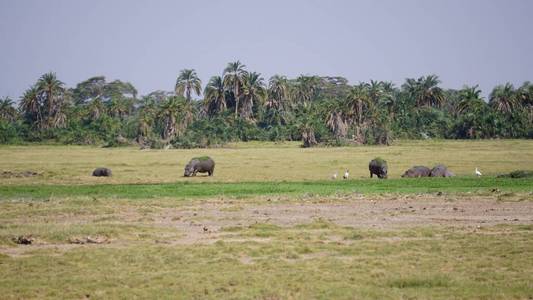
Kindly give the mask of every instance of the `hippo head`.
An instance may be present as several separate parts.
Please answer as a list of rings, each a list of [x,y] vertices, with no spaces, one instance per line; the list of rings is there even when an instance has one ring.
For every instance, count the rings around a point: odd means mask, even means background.
[[[185,168],[184,173],[184,177],[189,177],[193,175],[194,171],[194,165],[192,163],[188,163]]]
[[[380,165],[381,175],[382,177],[380,178],[386,178],[388,177],[387,173],[388,171],[388,167],[386,165],[382,165],[381,167]]]
[[[402,178],[406,177],[410,177],[414,175],[414,173],[415,173],[413,169],[409,169],[405,171],[403,175],[401,175]]]

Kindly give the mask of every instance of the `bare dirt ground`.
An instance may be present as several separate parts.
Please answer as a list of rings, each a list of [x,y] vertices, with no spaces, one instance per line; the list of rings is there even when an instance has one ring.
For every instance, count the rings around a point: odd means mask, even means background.
[[[106,214],[105,218],[113,220],[110,224],[120,224],[148,226],[160,230],[161,234],[154,242],[163,244],[182,245],[215,243],[220,240],[237,241],[269,241],[263,238],[239,237],[224,229],[235,227],[247,227],[254,224],[270,224],[288,228],[299,225],[315,222],[319,220],[340,226],[358,229],[392,230],[413,227],[460,227],[473,229],[501,224],[520,225],[533,225],[533,194],[491,195],[425,195],[387,196],[373,196],[353,195],[337,197],[292,199],[281,197],[268,197],[251,200],[220,199],[197,201],[182,204],[176,207],[161,207],[154,205],[116,207],[112,214]],[[0,247],[0,252],[13,256],[21,255],[30,250],[44,249],[67,250],[77,247],[96,247],[123,246],[135,241],[111,240],[101,244],[81,245],[71,243],[59,244],[52,244],[37,240],[31,247]],[[102,215],[73,216],[65,215],[52,216],[48,215],[45,222],[59,222],[63,224],[86,224],[97,223]],[[14,223],[23,223],[29,220],[19,219]]]
[[[323,220],[341,226],[357,228],[386,230],[409,227],[428,226],[453,226],[470,227],[491,226],[501,224],[533,224],[533,196],[528,195],[521,201],[499,201],[497,197],[487,196],[453,197],[426,195],[408,195],[397,198],[353,196],[341,201],[330,199],[311,199],[286,203],[282,200],[268,199],[266,204],[244,204],[233,201],[207,202],[197,205],[186,206],[179,210],[171,209],[165,210],[157,221],[162,225],[176,226],[187,236],[180,242],[204,242],[209,239],[209,235],[199,235],[206,228],[208,233],[218,233],[222,228],[238,226],[247,226],[257,223],[267,223],[287,227],[309,223],[318,220]]]

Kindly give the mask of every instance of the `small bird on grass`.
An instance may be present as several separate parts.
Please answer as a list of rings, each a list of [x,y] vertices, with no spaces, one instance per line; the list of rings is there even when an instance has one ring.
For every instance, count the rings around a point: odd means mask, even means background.
[[[344,174],[343,177],[343,179],[348,179],[349,177],[349,170],[347,169]]]
[[[482,176],[482,174],[478,169],[476,166],[475,173],[475,174],[477,177]]]
[[[338,175],[338,174],[336,171],[331,177],[332,180],[336,180]]]

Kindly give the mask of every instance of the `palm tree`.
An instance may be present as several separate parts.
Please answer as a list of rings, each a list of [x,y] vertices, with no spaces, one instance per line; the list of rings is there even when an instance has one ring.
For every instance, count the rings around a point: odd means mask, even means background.
[[[226,89],[232,92],[235,102],[235,119],[238,115],[239,104],[241,96],[244,75],[248,73],[245,69],[246,66],[239,61],[238,61],[228,63],[228,64],[224,70],[223,77],[224,85]]]
[[[481,94],[482,91],[478,88],[478,85],[471,87],[465,86],[459,92],[459,102],[456,109],[458,113],[463,113],[469,111],[474,112],[478,112],[485,104],[485,103]]]
[[[218,76],[212,76],[204,91],[204,104],[206,108],[208,115],[214,115],[215,113],[222,112],[226,109],[227,105],[224,84],[222,77]]]
[[[385,82],[381,81],[382,91],[381,97],[379,101],[379,105],[386,108],[388,112],[389,118],[393,119],[394,115],[394,108],[396,104],[395,90],[394,85],[392,82]]]
[[[20,111],[22,111],[27,121],[29,121],[31,125],[34,125],[39,128],[43,128],[42,119],[42,107],[37,86],[34,85],[25,91],[23,95],[20,100],[19,107]]]
[[[17,115],[17,111],[13,105],[13,101],[8,97],[4,97],[6,98],[0,98],[0,120],[4,120],[8,122],[12,122],[16,119]]]
[[[298,117],[296,121],[296,127],[300,132],[303,144],[303,147],[312,147],[318,144],[315,134],[315,126],[318,119],[320,118],[316,115],[317,111],[314,104],[304,105],[299,107],[300,112]]]
[[[50,72],[45,74],[41,76],[37,83],[37,89],[39,94],[43,100],[44,109],[46,113],[47,121],[45,125],[48,127],[54,128],[57,127],[53,124],[58,124],[57,119],[61,113],[61,108],[63,108],[63,95],[65,90],[64,87],[64,83],[58,80],[55,73]]]
[[[468,122],[463,122],[467,137],[472,138],[476,136],[476,134],[479,122],[478,121],[481,116],[483,108],[486,106],[486,103],[481,95],[481,91],[478,87],[478,85],[472,87],[464,86],[459,92],[459,101],[457,105],[456,113],[465,115]]]
[[[522,106],[525,107],[528,113],[529,122],[533,124],[533,84],[528,81],[527,81],[523,83],[523,84],[518,90],[517,92]]]
[[[129,115],[132,110],[133,106],[131,99],[127,99],[122,97],[113,97],[110,102],[109,105],[109,112],[113,117],[117,117],[121,119],[123,119]]]
[[[149,136],[149,134],[151,130],[153,122],[153,118],[152,117],[148,112],[144,111],[140,111],[138,119],[137,138],[138,141],[142,140],[142,138]]]
[[[145,96],[143,103],[139,108],[138,113],[137,141],[141,144],[144,144],[145,138],[149,136],[155,121],[157,113],[156,104],[156,100]]]
[[[180,109],[178,128],[178,135],[186,131],[186,130],[191,123],[193,123],[194,119],[194,114],[195,110],[193,105],[190,101],[184,102],[182,100],[181,104]]]
[[[296,79],[296,83],[295,98],[302,104],[306,105],[313,100],[317,96],[321,83],[321,79],[317,76],[309,76],[301,75]]]
[[[198,77],[194,69],[182,69],[176,81],[175,90],[177,95],[181,95],[185,94],[187,101],[191,102],[191,93],[193,90],[198,97],[201,93],[201,81]]]
[[[372,81],[371,79],[370,84],[365,84],[368,89],[368,94],[370,98],[376,106],[378,104],[381,98],[384,93],[384,88],[383,90],[382,82],[373,80]]]
[[[67,112],[66,114],[67,108],[67,103],[63,101],[62,103],[61,101],[54,117],[53,119],[52,117],[52,128],[63,128],[67,127]]]
[[[268,92],[267,107],[273,109],[286,109],[287,105],[290,100],[290,96],[289,85],[287,78],[285,76],[275,75],[269,79]]]
[[[265,120],[270,126],[277,125],[288,124],[291,116],[290,111],[292,107],[291,98],[291,87],[289,82],[285,76],[275,75],[270,78],[267,92],[267,96],[265,105],[266,109]]]
[[[178,122],[180,104],[177,97],[171,97],[164,101],[161,105],[159,110],[158,115],[163,123],[163,129],[162,138],[166,140],[170,140],[177,135],[178,127],[177,120]]]
[[[166,101],[161,104],[158,115],[162,122],[164,127],[162,137],[168,141],[184,132],[189,125],[193,122],[194,116],[194,108],[192,103],[179,96],[172,97],[169,97]]]
[[[411,97],[414,98],[418,107],[439,107],[445,102],[444,94],[443,90],[439,87],[440,81],[436,75],[427,75],[429,76],[417,78],[417,80],[408,78],[403,86]]]
[[[347,132],[348,128],[348,123],[345,114],[343,110],[342,102],[335,100],[331,100],[326,105],[326,124],[330,129],[333,133],[337,139],[346,137]]]
[[[364,116],[365,112],[369,110],[373,107],[373,103],[369,95],[368,88],[363,84],[359,84],[351,88],[349,92],[345,103],[347,107],[347,113],[353,120],[357,125],[361,125],[364,121]]]
[[[521,104],[526,106],[530,106],[533,105],[533,85],[531,82],[527,81],[523,83],[523,84],[517,91],[517,93],[520,99]]]
[[[243,77],[242,94],[243,98],[242,113],[241,117],[249,120],[253,119],[253,104],[256,103],[261,104],[264,100],[266,96],[266,90],[265,85],[260,73],[252,72],[250,73],[246,73]]]
[[[394,84],[390,82],[379,81],[371,80],[369,84],[363,84],[368,90],[368,95],[372,101],[372,104],[377,107],[382,107],[386,109],[390,118],[393,116],[393,109],[395,104],[394,89]]]
[[[517,95],[513,85],[511,83],[507,83],[504,85],[499,85],[494,88],[489,97],[489,105],[499,112],[504,113],[511,113],[518,103],[517,99]]]
[[[105,106],[100,97],[98,97],[91,100],[91,101],[87,107],[87,111],[89,115],[91,120],[96,120],[100,118],[105,112]]]
[[[359,84],[351,88],[349,92],[345,103],[346,107],[346,112],[348,119],[349,117],[350,122],[355,123],[356,127],[355,140],[361,143],[364,143],[364,139],[362,133],[362,129],[365,125],[365,112],[370,111],[373,107],[373,103],[370,97],[367,85],[363,84]]]
[[[316,139],[314,130],[313,126],[309,123],[302,123],[299,127],[302,136],[303,146],[304,148],[312,147],[318,144],[317,140]]]

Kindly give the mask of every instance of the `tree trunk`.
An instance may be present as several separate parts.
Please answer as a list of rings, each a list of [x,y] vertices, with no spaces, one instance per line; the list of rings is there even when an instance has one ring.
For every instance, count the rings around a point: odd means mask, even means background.
[[[238,107],[239,101],[237,97],[235,99],[235,119],[239,118],[238,117]]]
[[[364,137],[362,133],[361,126],[358,124],[357,124],[355,129],[355,133],[353,137],[352,137],[355,143],[358,144],[364,144],[365,142],[365,141]]]
[[[238,109],[239,101],[238,88],[238,84],[236,84],[234,88],[235,107],[235,119],[239,118],[238,117]]]
[[[50,128],[52,124],[52,119],[51,121],[52,115],[52,108],[53,104],[52,97],[52,92],[50,89],[48,92],[48,117],[47,123],[48,121],[48,128]]]
[[[309,128],[305,128],[302,133],[303,147],[307,148],[310,147],[314,146],[318,144],[315,137],[314,132],[314,131],[312,128],[308,127]]]

